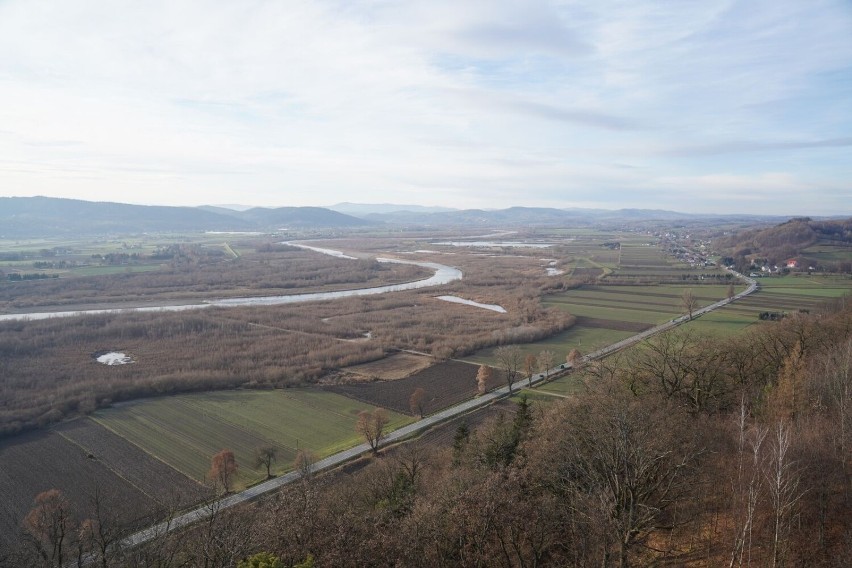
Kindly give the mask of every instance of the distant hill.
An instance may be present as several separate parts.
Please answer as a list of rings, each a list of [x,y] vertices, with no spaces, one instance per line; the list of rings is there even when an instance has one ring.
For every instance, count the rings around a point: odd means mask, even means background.
[[[21,238],[134,233],[141,232],[208,231],[242,231],[275,230],[283,228],[333,228],[366,225],[366,221],[326,209],[313,207],[285,207],[274,209],[255,208],[244,211],[213,207],[186,207],[148,206],[43,197],[0,197],[0,238]]]
[[[407,204],[365,204],[357,203],[343,202],[327,207],[327,209],[358,217],[363,217],[374,214],[383,214],[403,212],[413,213],[417,214],[456,211],[456,209],[444,207],[433,207]]]
[[[839,264],[848,264],[852,259],[852,218],[841,220],[815,220],[806,217],[796,218],[774,226],[744,231],[715,240],[716,248],[727,255],[739,260],[765,259],[769,265],[782,264],[789,260],[797,260],[799,264],[835,268]]]
[[[430,226],[449,226],[454,225],[477,226],[556,226],[568,224],[575,226],[592,225],[600,223],[654,221],[694,220],[714,217],[659,210],[624,209],[620,210],[586,209],[576,208],[566,209],[535,207],[512,207],[507,209],[493,210],[474,209],[433,212],[398,211],[383,213],[369,213],[364,218],[379,222],[398,224]]]

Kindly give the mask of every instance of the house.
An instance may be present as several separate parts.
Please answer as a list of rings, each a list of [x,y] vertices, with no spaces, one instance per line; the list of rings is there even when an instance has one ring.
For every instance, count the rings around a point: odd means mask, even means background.
[[[798,261],[795,259],[789,259],[785,261],[785,264],[787,268],[798,268]]]

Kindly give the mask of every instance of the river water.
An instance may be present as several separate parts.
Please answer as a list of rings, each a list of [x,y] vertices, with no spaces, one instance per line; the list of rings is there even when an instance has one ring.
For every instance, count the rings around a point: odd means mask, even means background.
[[[357,296],[365,296],[423,288],[446,284],[462,278],[464,274],[459,269],[441,264],[429,262],[408,261],[385,258],[376,258],[378,262],[416,265],[436,271],[430,278],[409,282],[375,287],[325,292],[309,293],[275,296],[234,298],[211,300],[196,304],[97,309],[73,311],[51,311],[0,315],[0,322],[9,321],[24,321],[63,317],[71,317],[104,314],[116,314],[138,312],[171,312],[203,309],[213,307],[266,306],[329,300]],[[286,243],[317,252],[341,258],[355,258],[334,250]]]

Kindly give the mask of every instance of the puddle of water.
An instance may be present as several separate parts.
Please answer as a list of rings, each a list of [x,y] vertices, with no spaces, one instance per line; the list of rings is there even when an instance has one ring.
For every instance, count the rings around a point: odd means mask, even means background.
[[[448,302],[464,304],[500,313],[508,313],[502,306],[494,304],[485,304],[469,300],[455,296],[439,296],[436,298]]]

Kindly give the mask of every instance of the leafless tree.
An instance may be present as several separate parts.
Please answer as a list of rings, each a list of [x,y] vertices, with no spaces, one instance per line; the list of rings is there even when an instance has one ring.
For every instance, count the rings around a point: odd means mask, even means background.
[[[412,393],[409,400],[409,406],[412,413],[413,414],[422,418],[424,415],[424,407],[426,391],[422,387],[418,387]]]
[[[497,348],[494,352],[495,357],[497,360],[500,368],[503,372],[511,394],[513,385],[520,374],[523,362],[522,352],[517,345],[506,345]]]
[[[573,367],[577,367],[582,361],[583,356],[579,349],[573,347],[566,357],[566,362]]]
[[[487,390],[487,386],[489,382],[493,376],[493,368],[486,364],[482,364],[479,368],[477,374],[477,391],[479,395],[485,394]]]
[[[212,457],[211,462],[211,468],[208,474],[208,478],[222,490],[226,494],[230,492],[237,474],[238,466],[233,452],[227,449],[223,449]]]
[[[736,421],[738,440],[737,468],[733,482],[732,513],[735,523],[735,534],[729,568],[751,565],[751,556],[754,525],[758,502],[763,486],[761,475],[763,454],[762,447],[768,432],[767,428],[757,427],[749,428],[747,410],[744,397],[742,397],[739,410],[736,415]]]
[[[528,380],[528,384],[531,388],[532,384],[532,378],[536,371],[537,367],[537,361],[536,356],[532,354],[527,354],[524,359],[524,372]]]
[[[366,410],[359,412],[355,430],[362,435],[368,443],[374,454],[377,454],[379,445],[384,433],[384,428],[389,420],[387,413],[383,408],[376,408],[371,412]]]
[[[590,393],[586,400],[565,402],[573,406],[564,415],[563,438],[560,444],[556,466],[557,482],[566,501],[575,513],[583,516],[600,531],[604,550],[614,547],[617,551],[618,565],[624,568],[630,565],[630,552],[654,530],[672,522],[665,513],[674,507],[691,486],[692,467],[700,451],[683,425],[684,415],[670,404],[662,404],[618,391]],[[599,526],[604,518],[606,524]]]
[[[273,476],[270,469],[277,458],[277,449],[273,446],[263,446],[255,449],[255,468],[264,467],[266,471],[267,479],[271,479]]]
[[[766,463],[764,472],[767,479],[767,486],[772,507],[773,519],[772,555],[771,562],[772,567],[783,565],[786,557],[790,527],[794,509],[804,493],[801,487],[801,471],[797,463],[791,457],[791,429],[783,421],[779,421],[774,427],[770,446],[769,457]]]
[[[690,320],[692,320],[694,312],[698,306],[698,301],[691,289],[688,289],[683,292],[681,299],[681,304],[684,309],[688,314]]]
[[[554,365],[555,357],[552,351],[546,350],[542,350],[538,356],[539,371],[544,374],[546,379],[549,375],[550,370]]]
[[[70,502],[58,489],[51,489],[38,494],[35,499],[35,505],[26,516],[23,522],[25,530],[29,536],[29,542],[34,546],[37,553],[46,566],[63,567],[67,559],[67,550],[70,543],[74,527],[73,515]]]

